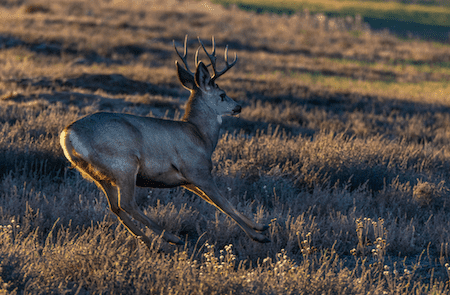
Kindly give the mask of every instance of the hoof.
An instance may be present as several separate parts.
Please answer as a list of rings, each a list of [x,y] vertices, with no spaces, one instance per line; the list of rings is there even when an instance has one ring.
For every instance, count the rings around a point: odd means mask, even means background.
[[[178,241],[168,241],[169,244],[174,245],[182,246],[186,244],[181,240],[179,238]]]
[[[265,236],[260,234],[259,235],[252,237],[251,238],[255,241],[261,243],[267,243],[271,242],[271,240]]]
[[[183,245],[185,244],[181,239],[174,235],[163,231],[162,236],[163,239],[167,242],[172,245]]]
[[[166,234],[168,235],[164,235],[163,237],[166,241],[167,242],[172,245],[179,245],[181,246],[186,244],[181,240],[181,239],[176,236],[171,234]]]
[[[272,241],[268,238],[266,237],[265,236],[263,240],[256,240],[260,243],[269,243]]]
[[[267,230],[268,228],[269,230],[269,225],[264,225],[261,227],[263,228],[258,231],[263,232]]]

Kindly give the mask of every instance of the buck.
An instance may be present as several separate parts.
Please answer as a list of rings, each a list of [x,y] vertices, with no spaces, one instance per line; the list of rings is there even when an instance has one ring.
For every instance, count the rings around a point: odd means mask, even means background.
[[[133,221],[130,216],[147,227],[170,243],[180,245],[184,244],[180,238],[163,230],[158,224],[143,213],[138,206],[135,199],[135,187],[169,188],[181,186],[196,194],[233,219],[253,240],[263,243],[271,241],[261,233],[269,226],[256,223],[236,210],[230,202],[222,196],[211,175],[212,165],[211,156],[217,144],[223,115],[234,115],[240,113],[241,107],[216,84],[216,80],[236,64],[237,55],[232,63],[228,63],[228,45],[225,51],[225,68],[217,72],[214,37],[212,40],[212,53],[208,53],[202,41],[198,38],[200,45],[195,56],[196,72],[189,71],[187,59],[187,35],[184,42],[184,55],[180,55],[174,41],[174,49],[185,65],[185,69],[176,61],[177,72],[179,81],[191,93],[186,105],[185,113],[181,121],[177,121],[138,116],[122,113],[99,112],[80,119],[65,128],[61,133],[60,142],[66,157],[77,170],[86,178],[93,181],[105,193],[111,210],[131,233],[150,247],[152,242]],[[204,63],[197,60],[200,47],[202,47],[210,61],[214,73],[212,77]]]

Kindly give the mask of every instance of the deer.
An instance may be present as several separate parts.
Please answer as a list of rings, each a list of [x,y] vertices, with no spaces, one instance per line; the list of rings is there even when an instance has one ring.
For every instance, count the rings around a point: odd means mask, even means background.
[[[184,245],[183,241],[177,236],[166,231],[153,220],[143,213],[136,202],[135,195],[136,187],[163,188],[183,187],[197,195],[234,220],[243,231],[253,240],[264,244],[271,241],[262,233],[268,229],[268,225],[256,223],[237,210],[220,192],[211,173],[213,167],[211,156],[218,142],[223,115],[238,115],[241,111],[241,106],[231,98],[216,84],[216,80],[234,66],[237,61],[237,53],[232,63],[228,62],[228,44],[224,52],[225,68],[217,71],[214,36],[212,39],[212,52],[208,52],[202,41],[198,38],[200,44],[195,55],[195,73],[190,70],[187,62],[188,48],[188,35],[184,41],[184,51],[182,56],[173,41],[175,51],[183,63],[185,68],[175,61],[178,79],[184,88],[191,92],[185,106],[185,113],[181,120],[173,120],[134,115],[125,113],[99,112],[83,117],[64,128],[60,135],[60,142],[65,156],[84,178],[94,182],[106,195],[110,209],[131,234],[151,248],[152,241],[131,218],[145,226],[170,244]],[[203,49],[210,62],[208,66],[198,59],[200,47]],[[212,77],[207,67],[210,66],[213,71]]]

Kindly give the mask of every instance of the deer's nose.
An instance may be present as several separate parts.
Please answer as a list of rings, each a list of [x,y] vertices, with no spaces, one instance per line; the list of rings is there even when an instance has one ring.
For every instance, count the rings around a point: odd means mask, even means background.
[[[238,105],[235,107],[234,106],[233,113],[236,114],[240,113],[242,108],[240,107],[242,106]]]

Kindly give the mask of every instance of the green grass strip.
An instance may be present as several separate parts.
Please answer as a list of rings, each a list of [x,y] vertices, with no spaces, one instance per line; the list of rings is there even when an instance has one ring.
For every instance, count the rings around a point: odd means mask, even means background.
[[[401,21],[429,25],[443,26],[450,27],[450,8],[446,7],[429,6],[410,4],[406,4],[391,2],[348,1],[328,0],[290,0],[280,1],[258,0],[213,0],[213,2],[225,5],[235,4],[244,9],[255,10],[263,12],[286,13],[292,13],[306,9],[313,13],[323,13],[342,16],[350,15],[354,16],[358,14],[364,17]]]
[[[450,84],[445,81],[440,82],[428,81],[417,83],[390,82],[382,81],[363,81],[341,77],[328,77],[320,74],[306,73],[278,73],[278,75],[286,75],[292,78],[297,79],[305,85],[313,85],[320,88],[327,89],[332,92],[347,92],[358,93],[362,95],[369,95],[390,98],[395,98],[410,101],[425,101],[428,103],[436,103],[446,105],[450,104],[448,94],[450,91]]]

